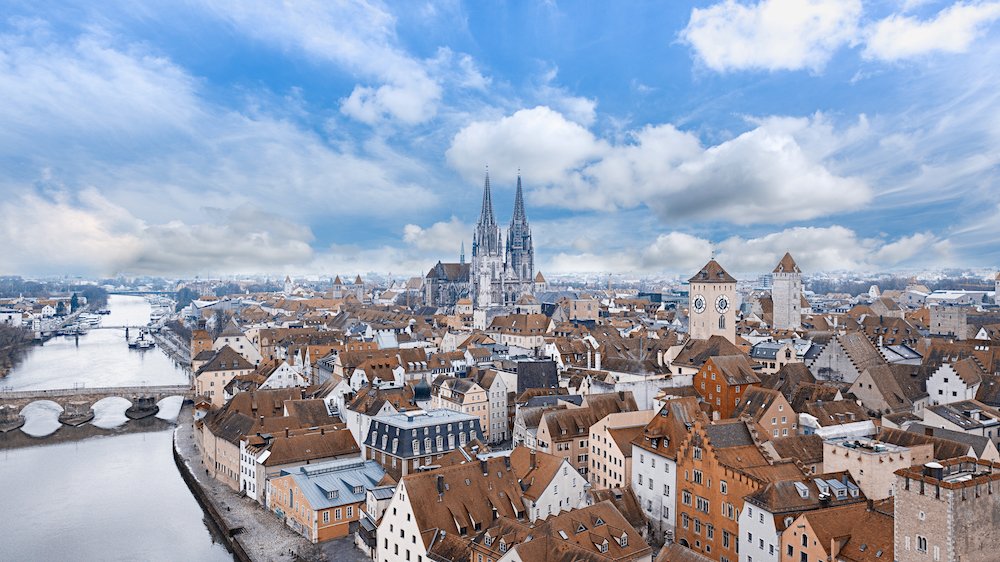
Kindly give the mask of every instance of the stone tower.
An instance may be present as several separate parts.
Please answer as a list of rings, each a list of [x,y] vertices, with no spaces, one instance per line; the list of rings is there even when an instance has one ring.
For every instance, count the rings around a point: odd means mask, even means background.
[[[510,278],[529,282],[533,281],[534,273],[534,255],[531,234],[527,219],[524,204],[520,173],[517,178],[517,183],[514,207],[507,238],[506,253],[506,264]]]
[[[735,326],[736,322],[735,308],[736,304],[736,280],[723,269],[713,258],[693,277],[689,280],[689,335],[695,339],[707,339],[714,335],[720,335],[735,344],[736,338]]]
[[[995,280],[995,291],[994,300],[995,304],[1000,305],[1000,273],[997,273]]]
[[[501,232],[496,222],[492,204],[489,175],[488,170],[485,177],[481,212],[473,236],[471,263],[471,275],[473,286],[473,300],[476,307],[486,307],[502,304],[502,294],[495,294],[494,288],[500,288],[503,272],[503,254]]]
[[[801,271],[790,254],[786,253],[772,273],[772,287],[771,292],[773,307],[773,315],[772,328],[780,330],[799,330],[801,326],[801,312],[802,286]]]

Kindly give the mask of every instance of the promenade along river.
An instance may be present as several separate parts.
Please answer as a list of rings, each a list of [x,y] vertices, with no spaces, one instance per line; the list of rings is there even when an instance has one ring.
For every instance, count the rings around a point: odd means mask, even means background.
[[[181,478],[172,458],[172,427],[165,421],[143,420],[153,431],[121,433],[59,443],[58,408],[53,403],[35,402],[23,412],[28,420],[21,431],[37,437],[26,447],[10,448],[0,435],[0,500],[7,514],[0,526],[0,560],[45,560],[102,561],[233,560],[224,547],[216,541],[205,522],[203,513]],[[0,386],[17,390],[53,388],[184,384],[189,375],[158,349],[142,351],[128,349],[123,330],[93,330],[78,339],[59,336],[34,349],[8,377],[0,379]],[[103,317],[102,325],[144,325],[149,319],[150,307],[143,298],[112,295],[108,303],[112,314]],[[96,418],[91,423],[104,429],[126,423],[124,411],[128,404],[122,399],[108,398],[95,405]],[[178,397],[161,402],[161,418],[174,418],[181,403]]]

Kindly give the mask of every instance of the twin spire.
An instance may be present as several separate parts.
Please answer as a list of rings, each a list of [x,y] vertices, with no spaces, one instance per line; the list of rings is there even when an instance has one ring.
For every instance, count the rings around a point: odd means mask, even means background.
[[[489,172],[487,166],[485,175],[483,197],[479,223],[488,225],[496,223],[492,202],[491,190]],[[512,224],[515,222],[527,222],[526,213],[524,204],[520,170],[518,169],[516,192],[512,220]]]

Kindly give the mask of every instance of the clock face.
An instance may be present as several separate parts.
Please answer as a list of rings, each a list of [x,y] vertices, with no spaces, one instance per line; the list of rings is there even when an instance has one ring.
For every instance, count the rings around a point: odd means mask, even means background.
[[[695,312],[700,314],[705,311],[706,307],[706,301],[703,295],[697,294],[692,301],[692,305]]]
[[[717,299],[715,304],[716,310],[720,313],[725,313],[728,309],[730,305],[728,297],[724,295],[720,295]]]

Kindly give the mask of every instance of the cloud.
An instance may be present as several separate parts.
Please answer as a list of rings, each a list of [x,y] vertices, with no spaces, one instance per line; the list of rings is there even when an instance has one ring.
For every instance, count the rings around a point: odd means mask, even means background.
[[[595,138],[591,132],[579,124],[566,119],[562,114],[546,106],[540,106],[530,109],[523,109],[494,121],[478,121],[470,123],[455,135],[446,153],[447,162],[469,180],[482,177],[484,165],[489,164],[494,178],[500,181],[512,181],[519,167],[529,171],[533,182],[555,182],[564,178],[567,170],[581,166],[589,159],[597,156],[605,150],[604,143]]]
[[[518,165],[526,170],[525,184],[531,189],[533,202],[554,207],[593,210],[626,209],[644,206],[654,210],[663,220],[700,219],[738,224],[775,223],[810,219],[856,209],[870,201],[874,194],[862,178],[838,175],[826,162],[845,145],[868,134],[866,121],[838,132],[822,113],[808,118],[767,118],[750,121],[757,127],[719,145],[703,147],[697,137],[668,124],[650,125],[629,133],[627,142],[615,144],[595,137],[591,132],[551,108],[541,106],[495,120],[470,123],[455,136],[447,154],[449,163],[470,180],[481,173],[481,162],[489,162],[500,173],[510,176]]]
[[[714,242],[702,237],[678,231],[661,234],[648,244],[633,244],[617,251],[558,252],[545,265],[552,273],[611,272],[635,274],[672,274],[684,278],[691,275],[713,255],[730,273],[747,276],[770,272],[786,252],[790,252],[805,273],[848,270],[857,271],[884,271],[898,267],[937,265],[950,262],[952,248],[949,240],[940,238],[928,232],[909,235],[890,241],[880,238],[865,238],[845,226],[835,225],[828,227],[794,227],[749,238],[733,236]]]
[[[709,68],[719,72],[757,69],[770,71],[808,69],[814,71],[822,70],[837,49],[853,42],[862,10],[861,0],[763,0],[749,5],[733,0],[725,0],[703,9],[693,8],[688,25],[680,33],[680,39],[692,47],[699,61]]]
[[[386,216],[406,210],[426,209],[437,202],[437,196],[428,188],[414,182],[415,177],[433,177],[426,164],[379,143],[331,142],[315,131],[255,106],[234,109],[217,105],[201,97],[200,82],[172,62],[137,45],[116,48],[95,35],[85,35],[64,43],[22,35],[0,35],[0,124],[0,164],[12,171],[0,180],[0,189],[15,193],[40,182],[71,190],[92,186],[140,218],[155,223],[198,213],[204,207],[233,208],[245,203],[282,211],[306,222],[335,210],[340,215]]]
[[[0,246],[4,247],[3,273],[34,272],[48,274],[82,273],[94,275],[135,274],[162,274],[247,273],[309,262],[314,257],[310,245],[312,235],[309,229],[270,214],[246,207],[220,214],[213,223],[189,224],[177,220],[161,224],[146,224],[90,187],[76,195],[60,192],[51,197],[29,194],[0,203]]]
[[[418,250],[426,252],[437,252],[451,254],[458,254],[464,240],[472,234],[473,227],[461,221],[453,215],[449,221],[436,222],[429,227],[425,228],[415,224],[407,224],[404,228],[403,241],[408,245]]]
[[[942,10],[932,19],[924,20],[908,15],[894,14],[873,24],[867,34],[866,46],[863,54],[865,58],[892,61],[916,57],[936,52],[951,53],[966,52],[974,40],[982,35],[988,26],[1000,18],[1000,2],[967,3],[959,2]]]
[[[408,125],[424,124],[437,116],[446,87],[482,90],[491,82],[481,72],[470,55],[441,49],[434,58],[422,59],[414,56],[400,46],[396,33],[396,18],[383,4],[361,0],[346,2],[330,2],[319,0],[304,0],[293,2],[240,2],[232,0],[204,0],[203,7],[210,13],[251,37],[288,50],[300,51],[318,60],[332,62],[367,81],[355,85],[351,92],[340,100],[340,112],[352,118],[371,125],[388,121]]]

